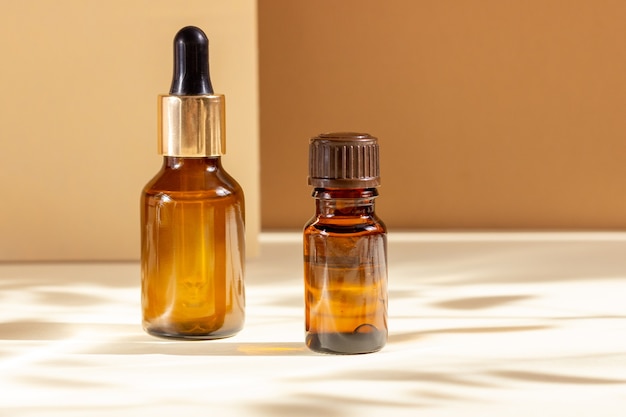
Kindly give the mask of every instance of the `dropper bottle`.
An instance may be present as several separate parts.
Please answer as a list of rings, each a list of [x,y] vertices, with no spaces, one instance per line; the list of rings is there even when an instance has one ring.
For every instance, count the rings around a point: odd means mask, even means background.
[[[141,274],[143,326],[147,333],[157,336],[187,339],[215,339],[234,335],[243,327],[245,298],[244,291],[244,259],[245,255],[244,228],[244,196],[241,186],[222,168],[221,157],[225,152],[225,96],[214,93],[209,74],[208,57],[208,39],[200,28],[189,26],[180,30],[174,38],[174,72],[170,93],[158,97],[158,149],[163,158],[162,168],[144,188],[141,198]]]

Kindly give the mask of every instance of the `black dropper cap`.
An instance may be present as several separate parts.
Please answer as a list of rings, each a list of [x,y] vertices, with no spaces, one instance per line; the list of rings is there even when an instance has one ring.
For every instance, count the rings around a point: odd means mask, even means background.
[[[199,28],[192,26],[188,26],[181,29],[176,35],[174,39],[174,72],[170,91],[170,95],[184,96],[187,95],[211,95],[214,93],[209,74],[208,49],[208,39],[205,33]]]
[[[158,104],[158,145],[159,153],[165,156],[186,157],[213,157],[225,155],[225,98],[223,94],[215,94],[210,81],[208,59],[208,40],[204,32],[197,27],[189,26],[179,30],[174,39],[174,74],[169,95],[159,95]]]

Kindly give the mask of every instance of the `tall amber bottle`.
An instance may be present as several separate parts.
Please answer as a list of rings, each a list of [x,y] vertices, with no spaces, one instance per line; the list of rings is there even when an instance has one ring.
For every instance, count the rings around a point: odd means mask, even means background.
[[[351,133],[328,133],[311,139],[309,151],[309,184],[314,187],[313,196],[316,200],[316,212],[304,229],[305,321],[307,346],[312,350],[325,353],[348,354],[368,353],[380,350],[387,342],[387,256],[386,227],[375,213],[374,201],[378,195],[377,188],[380,184],[379,167],[379,150],[377,139],[367,134]]]
[[[141,268],[143,327],[151,335],[187,339],[211,339],[232,336],[243,327],[245,298],[244,291],[244,196],[240,185],[223,169],[220,157],[225,153],[225,111],[224,96],[214,94],[208,71],[208,39],[202,31],[195,27],[185,27],[178,32],[174,40],[174,75],[169,95],[158,96],[158,120],[159,152],[165,157],[160,171],[144,188],[141,199]]]

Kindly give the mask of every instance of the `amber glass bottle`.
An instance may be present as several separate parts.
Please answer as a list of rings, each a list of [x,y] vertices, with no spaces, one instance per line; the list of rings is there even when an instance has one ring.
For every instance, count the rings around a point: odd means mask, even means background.
[[[315,187],[313,196],[316,200],[316,213],[304,228],[305,321],[307,346],[314,351],[341,354],[354,354],[379,351],[387,342],[387,256],[386,227],[375,213],[374,201],[378,194],[376,188],[380,184],[377,139],[369,135],[354,133],[330,133],[312,139],[310,145],[309,183]]]
[[[170,94],[159,97],[159,151],[164,157],[162,169],[144,188],[141,199],[141,261],[143,326],[148,333],[159,336],[189,339],[210,339],[232,336],[242,328],[244,321],[244,198],[242,188],[222,167],[220,158],[225,149],[224,126],[224,97],[213,93],[208,71],[208,40],[200,29],[186,26],[175,36],[175,64],[174,77]]]

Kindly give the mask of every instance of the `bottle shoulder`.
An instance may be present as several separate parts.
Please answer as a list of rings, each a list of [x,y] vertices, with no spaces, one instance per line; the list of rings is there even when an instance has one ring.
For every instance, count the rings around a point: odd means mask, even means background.
[[[147,183],[143,190],[144,195],[167,195],[171,197],[184,198],[206,198],[210,197],[217,198],[239,198],[243,199],[243,190],[239,183],[223,169],[208,171],[210,170],[186,171],[174,170],[163,168]]]
[[[318,234],[323,235],[386,235],[387,229],[384,223],[377,216],[350,217],[341,218],[336,216],[331,217],[315,216],[306,223],[304,230],[304,235],[314,235]]]

